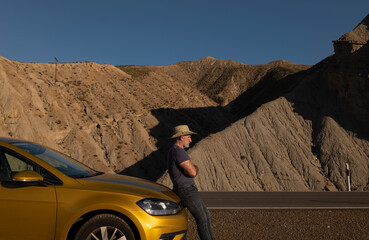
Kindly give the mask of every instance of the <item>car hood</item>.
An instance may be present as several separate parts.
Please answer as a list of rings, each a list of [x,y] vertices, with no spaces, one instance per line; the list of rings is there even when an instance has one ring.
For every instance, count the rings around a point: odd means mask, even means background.
[[[104,174],[86,178],[76,180],[82,184],[91,186],[103,189],[105,191],[109,191],[120,192],[128,194],[140,195],[144,197],[164,198],[170,200],[178,202],[179,200],[178,196],[172,191],[168,188],[162,185],[143,179],[123,175],[115,174]]]

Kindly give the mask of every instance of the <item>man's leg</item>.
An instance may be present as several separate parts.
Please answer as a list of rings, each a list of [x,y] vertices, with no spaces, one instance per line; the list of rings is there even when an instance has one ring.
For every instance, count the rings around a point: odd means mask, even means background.
[[[197,224],[198,233],[200,237],[200,239],[205,240],[212,240],[214,239],[211,226],[210,214],[206,206],[200,196],[196,187],[192,186],[184,189],[178,189],[176,192],[179,196],[181,198],[182,202],[187,208],[193,216]]]

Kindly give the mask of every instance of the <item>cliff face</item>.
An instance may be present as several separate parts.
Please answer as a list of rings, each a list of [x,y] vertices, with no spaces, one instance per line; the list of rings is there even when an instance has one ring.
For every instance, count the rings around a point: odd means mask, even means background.
[[[367,15],[363,20],[357,27],[351,31],[345,34],[335,41],[334,42],[333,40],[335,53],[337,57],[341,57],[341,59],[344,57],[350,57],[352,54],[361,49],[361,51],[360,55],[363,56],[368,56],[369,54],[368,42],[369,40],[368,32],[369,20],[369,15]]]
[[[313,67],[278,61],[262,65],[248,65],[231,61],[223,61],[209,57],[193,62],[182,62],[168,66],[121,66],[101,65],[94,63],[21,63],[0,57],[0,136],[25,139],[47,145],[62,151],[100,171],[112,171],[153,180],[171,186],[166,170],[166,152],[170,143],[168,139],[172,127],[179,124],[187,124],[199,134],[194,137],[193,147],[188,151],[192,159],[201,169],[197,184],[201,190],[236,190],[277,191],[346,190],[346,175],[345,164],[349,162],[352,173],[352,190],[368,190],[369,142],[369,94],[369,69],[367,49],[368,33],[368,22],[366,17],[354,30],[335,42],[335,55],[329,57]]]

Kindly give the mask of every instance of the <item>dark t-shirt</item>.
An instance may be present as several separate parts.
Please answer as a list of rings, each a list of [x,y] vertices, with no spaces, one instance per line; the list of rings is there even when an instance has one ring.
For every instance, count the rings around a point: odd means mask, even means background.
[[[168,171],[171,179],[173,183],[173,187],[178,188],[187,187],[193,184],[194,184],[194,179],[186,175],[183,170],[179,165],[181,163],[185,161],[190,160],[190,158],[184,149],[183,149],[176,145],[174,145],[169,149],[168,154]]]

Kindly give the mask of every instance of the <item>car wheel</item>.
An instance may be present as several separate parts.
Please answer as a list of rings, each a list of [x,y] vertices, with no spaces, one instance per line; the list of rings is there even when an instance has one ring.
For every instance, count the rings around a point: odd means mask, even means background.
[[[134,234],[129,226],[125,221],[118,217],[114,215],[110,214],[101,214],[93,217],[86,222],[78,231],[76,235],[75,240],[108,240],[112,239],[121,240],[135,240]]]

